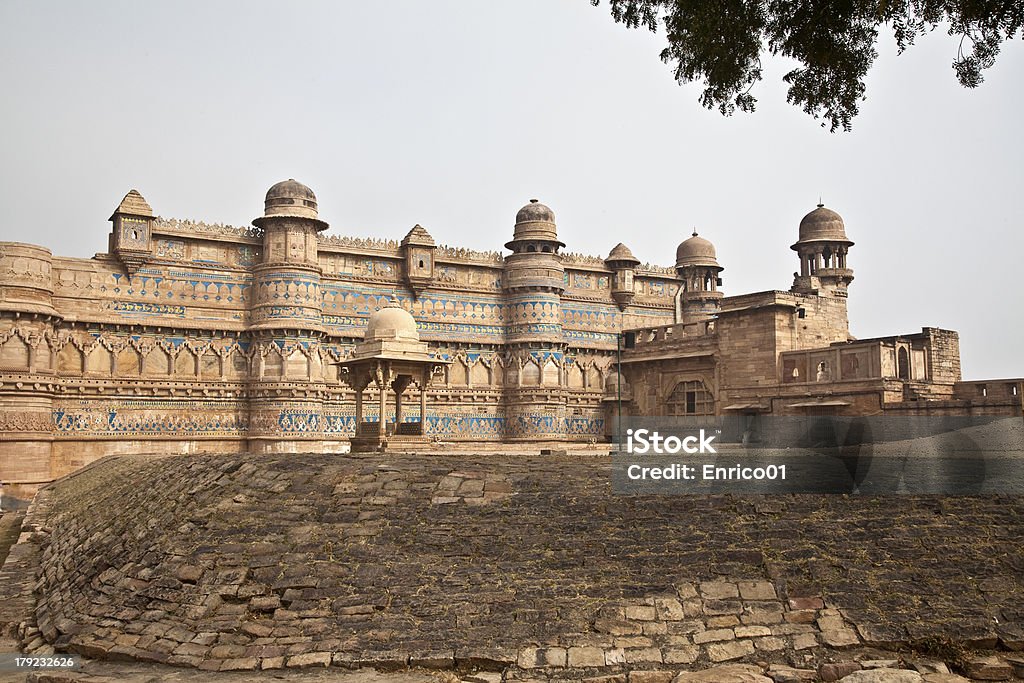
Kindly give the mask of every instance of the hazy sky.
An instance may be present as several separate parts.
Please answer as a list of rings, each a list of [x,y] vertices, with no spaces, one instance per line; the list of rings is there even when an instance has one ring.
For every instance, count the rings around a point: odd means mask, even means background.
[[[244,225],[262,212],[263,194],[272,183],[291,176],[313,187],[332,234],[399,238],[419,222],[442,244],[501,250],[520,206],[534,196],[553,207],[566,249],[603,256],[621,240],[642,260],[672,266],[675,246],[695,228],[717,245],[727,295],[790,287],[798,262],[791,249],[801,217],[821,199],[844,216],[852,247],[851,332],[862,338],[944,327],[959,330],[965,379],[1024,376],[1024,297],[1021,286],[1024,136],[1021,131],[1024,40],[1008,44],[980,90],[964,91],[951,73],[957,42],[937,31],[897,58],[890,35],[884,38],[853,133],[831,134],[785,100],[783,61],[768,61],[757,113],[724,118],[699,106],[700,85],[678,86],[658,58],[662,37],[624,28],[586,0],[323,2],[0,2],[0,80],[3,84],[0,240],[36,242],[62,255],[87,256],[105,250],[109,215],[127,190],[137,187],[159,215]]]

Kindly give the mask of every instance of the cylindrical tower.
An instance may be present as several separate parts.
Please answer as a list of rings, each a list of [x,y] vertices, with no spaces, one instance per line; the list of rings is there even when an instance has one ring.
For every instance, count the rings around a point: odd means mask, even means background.
[[[676,254],[676,270],[681,282],[676,302],[676,322],[688,323],[697,322],[713,317],[719,312],[723,295],[719,288],[721,284],[720,274],[724,269],[717,261],[715,247],[711,242],[701,237],[694,231],[691,237],[684,241],[678,246]]]
[[[513,239],[505,245],[514,253],[506,256],[503,279],[506,307],[505,335],[507,351],[518,369],[507,377],[516,377],[506,388],[506,438],[525,440],[565,439],[564,363],[565,343],[561,322],[561,295],[565,288],[564,271],[558,251],[565,244],[558,239],[554,214],[550,208],[533,199],[517,212]]]
[[[318,218],[317,201],[312,189],[290,178],[273,186],[266,194],[264,215],[253,220],[253,224],[264,231],[261,262],[253,268],[253,292],[251,299],[249,334],[255,347],[250,377],[250,449],[257,452],[301,451],[312,446],[307,442],[321,440],[323,435],[323,372],[318,349],[324,333],[322,323],[321,270],[318,264],[317,234],[329,226]]]
[[[799,254],[800,270],[795,276],[792,291],[805,294],[817,294],[845,298],[848,294],[848,285],[854,279],[853,270],[848,267],[847,260],[848,248],[855,244],[846,237],[844,222],[840,215],[820,204],[800,221],[799,240],[790,247]]]
[[[52,254],[47,248],[22,243],[0,242],[0,333],[0,481],[5,482],[5,496],[29,500],[40,484],[53,478],[51,464],[54,433],[53,398],[55,392],[53,353],[54,326],[61,318],[53,306]]]

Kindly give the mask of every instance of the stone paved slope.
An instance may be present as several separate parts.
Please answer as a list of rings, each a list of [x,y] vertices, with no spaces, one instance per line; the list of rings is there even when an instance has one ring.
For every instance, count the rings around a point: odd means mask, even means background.
[[[707,497],[629,498],[611,495],[606,457],[522,457],[510,462],[488,457],[279,455],[111,459],[56,484],[50,497],[37,610],[38,629],[54,645],[92,656],[132,658],[223,670],[310,663],[389,665],[396,660],[441,667],[455,663],[538,666],[538,657],[576,657],[580,668],[619,664],[617,651],[646,650],[646,664],[668,664],[670,649],[690,653],[671,656],[702,662],[745,658],[765,639],[784,637],[783,648],[806,647],[857,632],[866,643],[963,641],[980,647],[1024,647],[1024,501],[1018,498]],[[749,596],[732,594],[751,585]]]

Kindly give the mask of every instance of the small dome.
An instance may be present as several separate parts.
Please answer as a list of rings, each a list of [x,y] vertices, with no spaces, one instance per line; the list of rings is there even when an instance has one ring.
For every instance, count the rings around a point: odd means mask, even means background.
[[[529,203],[517,211],[513,242],[523,240],[534,240],[555,242],[560,246],[566,246],[558,240],[554,213],[549,207],[541,203],[536,199],[531,199]],[[507,248],[512,248],[510,242]]]
[[[419,341],[417,326],[413,316],[394,302],[389,302],[370,316],[364,340],[399,340]]]
[[[611,251],[605,261],[608,262],[627,262],[635,264],[639,264],[641,262],[632,254],[631,250],[622,243],[618,243]]]
[[[691,266],[703,266],[720,267],[717,261],[715,247],[711,242],[701,237],[694,231],[691,237],[681,243],[678,247],[676,253],[676,268]]]
[[[310,188],[292,179],[276,183],[268,190],[265,200],[265,216],[290,216],[317,219],[318,211],[316,196]]]
[[[799,242],[822,241],[828,241],[849,242],[845,232],[844,222],[841,216],[833,210],[827,208],[822,204],[818,204],[816,208],[805,216],[801,221],[799,227]]]

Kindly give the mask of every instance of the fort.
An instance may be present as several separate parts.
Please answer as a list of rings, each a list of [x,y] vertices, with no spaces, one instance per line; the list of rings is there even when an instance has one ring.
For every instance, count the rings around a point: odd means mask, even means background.
[[[419,225],[399,241],[330,237],[311,189],[291,179],[272,187],[251,229],[158,218],[138,191],[129,192],[114,212],[108,251],[91,259],[56,257],[40,245],[0,243],[0,474],[7,494],[32,501],[25,512],[4,514],[0,548],[9,553],[0,570],[0,650],[84,656],[87,671],[37,675],[27,680],[236,680],[363,668],[430,671],[429,679],[480,683],[781,683],[792,681],[956,683],[945,662],[980,681],[1024,676],[1024,555],[1020,496],[716,495],[612,495],[609,446],[618,417],[691,416],[711,424],[773,416],[844,415],[1022,416],[1022,379],[962,381],[956,332],[938,329],[869,340],[852,339],[845,306],[853,274],[847,230],[838,214],[820,205],[801,220],[793,247],[799,267],[790,290],[725,296],[716,248],[697,233],[679,243],[674,267],[643,265],[620,243],[604,258],[563,253],[551,208],[532,200],[517,213],[507,255],[441,246]],[[1016,438],[994,422],[982,441]],[[727,443],[730,467],[745,444]]]
[[[159,218],[135,189],[115,208],[107,252],[88,259],[58,257],[42,246],[7,242],[0,246],[0,473],[10,495],[29,496],[36,487],[110,453],[339,452],[355,446],[374,449],[439,441],[498,442],[587,442],[607,440],[617,415],[982,414],[1021,415],[1024,385],[1020,379],[963,382],[957,333],[939,329],[859,341],[850,336],[846,303],[853,275],[850,240],[840,215],[820,205],[802,219],[792,249],[799,269],[789,290],[725,296],[715,246],[696,233],[678,245],[675,266],[642,265],[624,244],[614,245],[606,258],[563,252],[552,210],[533,199],[518,211],[506,254],[440,246],[418,224],[400,241],[328,236],[312,190],[289,179],[267,191],[263,213],[246,228]]]

